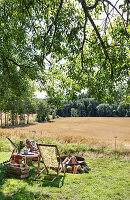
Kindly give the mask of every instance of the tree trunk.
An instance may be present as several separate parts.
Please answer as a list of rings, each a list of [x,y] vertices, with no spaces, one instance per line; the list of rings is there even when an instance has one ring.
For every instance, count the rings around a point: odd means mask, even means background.
[[[27,124],[29,124],[29,114],[27,114]]]
[[[15,125],[18,125],[18,114],[16,112],[15,121]]]
[[[11,113],[11,122],[14,127],[15,124],[15,113]]]
[[[8,126],[8,112],[7,114],[7,128]]]
[[[3,124],[2,119],[2,112],[0,113],[1,121],[1,129],[2,127],[2,122]]]
[[[7,116],[5,111],[5,128],[7,125]]]
[[[24,124],[26,124],[26,115],[24,113]]]
[[[20,126],[22,123],[22,115],[21,113],[19,117],[20,119]]]

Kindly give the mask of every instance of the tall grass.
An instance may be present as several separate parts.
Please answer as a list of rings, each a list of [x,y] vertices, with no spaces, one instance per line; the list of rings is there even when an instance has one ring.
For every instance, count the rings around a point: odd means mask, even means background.
[[[127,149],[121,148],[117,148],[116,153],[114,148],[106,146],[92,146],[86,143],[82,143],[78,142],[79,143],[73,143],[69,141],[69,143],[64,141],[57,141],[52,139],[48,137],[46,137],[39,139],[40,138],[35,138],[35,142],[39,143],[50,144],[55,144],[57,145],[61,155],[75,155],[73,154],[79,155],[86,156],[91,156],[91,154],[95,154],[95,155],[104,157],[107,156],[119,156],[130,157],[130,153]],[[0,137],[0,150],[1,152],[8,151],[12,151],[12,148],[10,142],[4,137]],[[16,145],[21,139],[25,144],[27,138],[16,137],[12,136],[11,139]],[[34,140],[34,137],[31,138],[29,138]]]

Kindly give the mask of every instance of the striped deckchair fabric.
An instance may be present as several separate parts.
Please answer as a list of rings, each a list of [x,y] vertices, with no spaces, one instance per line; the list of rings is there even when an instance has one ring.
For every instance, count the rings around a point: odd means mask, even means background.
[[[51,181],[48,182],[53,182],[59,175],[60,172],[63,171],[65,176],[65,169],[64,169],[58,149],[56,145],[37,144],[37,148],[38,148],[40,154],[40,158],[38,162],[38,166],[37,175],[35,179],[33,180],[37,180],[46,181],[44,180],[38,179],[42,173],[42,172],[46,171],[47,173],[48,176],[49,174],[49,170],[52,169],[56,171],[56,173]],[[44,167],[40,172],[40,163],[42,159],[43,165],[44,163]]]

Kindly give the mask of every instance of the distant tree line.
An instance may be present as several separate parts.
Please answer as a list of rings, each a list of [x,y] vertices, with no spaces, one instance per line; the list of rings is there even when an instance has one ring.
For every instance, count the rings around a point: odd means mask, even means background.
[[[0,109],[0,121],[1,127],[17,126],[18,125],[31,123],[30,118],[30,114],[36,114],[36,118],[35,121],[42,122],[50,120],[49,115],[51,115],[53,119],[57,116],[64,117],[130,117],[130,109],[129,104],[125,104],[122,102],[111,104],[99,102],[90,96],[86,94],[82,94],[78,96],[76,100],[71,101],[67,100],[62,102],[62,106],[58,107],[57,109],[53,102],[50,103],[50,99],[43,100],[43,99],[32,98],[31,96],[26,96],[22,98],[17,98],[14,96],[4,103],[3,104],[1,100]]]
[[[92,98],[86,94],[82,94],[78,96],[77,100],[73,101],[64,101],[64,102],[63,106],[57,109],[56,114],[57,115],[63,117],[129,117],[130,115],[130,109],[129,104],[125,104],[122,102],[117,103],[113,104],[104,103],[96,101],[94,98]]]
[[[30,118],[30,114],[36,114],[36,118],[35,121],[42,122],[48,120],[49,120],[50,107],[47,102],[46,100],[42,100],[34,98],[16,99],[13,98],[12,100],[10,99],[11,100],[7,103],[6,101],[6,110],[4,106],[2,107],[0,107],[0,115],[1,127],[5,127],[21,125],[22,124],[27,124],[31,123]]]

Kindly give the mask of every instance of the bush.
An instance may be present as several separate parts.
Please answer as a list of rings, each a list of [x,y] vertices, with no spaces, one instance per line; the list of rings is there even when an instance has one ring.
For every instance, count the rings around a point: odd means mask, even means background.
[[[71,117],[78,117],[77,109],[73,108],[71,108]]]
[[[50,110],[48,105],[46,101],[42,100],[40,100],[38,101],[37,110],[37,121],[40,122],[48,121],[49,119],[49,114]]]
[[[99,116],[102,117],[108,117],[112,116],[112,112],[111,108],[109,104],[99,104],[97,107],[97,111]]]
[[[120,103],[117,109],[118,115],[120,117],[125,117],[125,116],[129,117],[130,115],[130,113],[129,106],[122,103]]]

